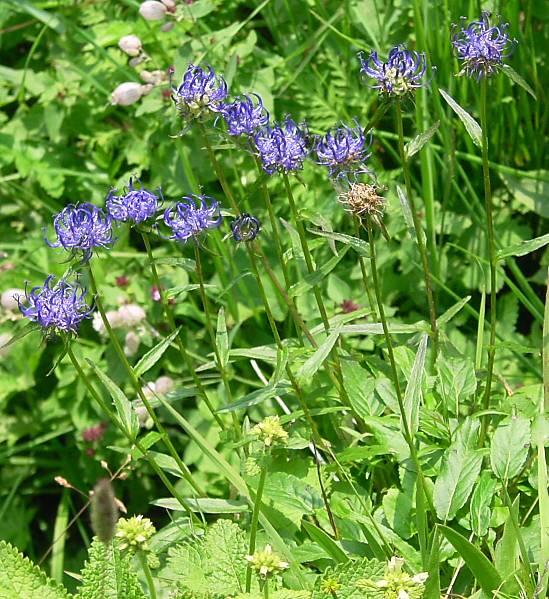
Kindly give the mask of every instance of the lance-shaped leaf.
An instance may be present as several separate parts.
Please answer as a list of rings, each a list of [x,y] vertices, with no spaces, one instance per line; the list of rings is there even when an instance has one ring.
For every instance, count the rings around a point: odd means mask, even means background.
[[[134,371],[137,377],[140,377],[156,364],[177,336],[181,327],[176,330],[150,350],[142,357],[134,367]]]
[[[439,128],[440,121],[436,121],[428,130],[418,135],[411,140],[404,148],[406,159],[410,158],[421,150],[430,140]]]
[[[404,406],[410,432],[412,436],[417,432],[419,424],[419,408],[422,397],[422,387],[425,374],[425,362],[428,340],[428,335],[423,335],[414,361],[404,396]]]
[[[458,116],[463,123],[474,144],[481,148],[482,145],[482,129],[476,120],[465,110],[446,92],[442,89],[438,89],[441,95]]]

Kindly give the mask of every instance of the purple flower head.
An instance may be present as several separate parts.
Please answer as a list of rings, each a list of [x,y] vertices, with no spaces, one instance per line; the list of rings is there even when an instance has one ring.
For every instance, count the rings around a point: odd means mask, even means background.
[[[429,81],[422,81],[427,69],[426,54],[408,50],[401,44],[391,49],[386,62],[381,62],[375,50],[365,59],[362,53],[358,54],[361,65],[361,73],[376,80],[376,84],[370,87],[377,89],[382,93],[391,96],[403,96],[415,89],[427,85]]]
[[[276,171],[287,173],[293,171],[301,170],[304,161],[309,152],[308,141],[308,133],[305,124],[298,125],[288,115],[282,124],[276,124],[272,127],[266,126],[255,134],[254,138],[255,146],[259,154],[263,168],[268,174],[272,174]]]
[[[54,275],[49,275],[42,286],[37,286],[25,292],[26,306],[21,301],[18,297],[20,311],[27,318],[33,322],[37,322],[46,333],[76,333],[79,323],[84,319],[90,316],[93,310],[85,301],[86,291],[78,282],[71,284],[64,279],[60,279],[57,283],[53,285]]]
[[[478,81],[483,77],[488,77],[494,74],[503,65],[503,59],[509,55],[517,40],[511,40],[506,32],[508,24],[502,23],[492,26],[490,24],[490,13],[484,10],[481,21],[474,21],[463,27],[455,34],[457,26],[453,26],[452,44],[456,51],[458,58],[463,61],[463,73],[470,77],[474,77]],[[462,16],[462,22],[465,23],[466,18]]]
[[[100,247],[107,248],[114,243],[112,228],[112,220],[111,216],[98,207],[90,203],[70,204],[54,217],[53,225],[58,239],[54,242],[45,239],[46,243],[53,248],[62,247],[66,250],[73,252],[81,251],[83,255],[83,261],[88,261],[91,257],[93,250]]]
[[[155,215],[159,205],[159,197],[143,187],[139,189],[135,189],[133,185],[133,180],[131,177],[125,194],[119,196],[115,195],[116,189],[111,189],[106,200],[106,208],[108,213],[114,220],[124,222],[131,221],[136,224],[140,223]],[[160,198],[161,193],[159,189]]]
[[[172,97],[182,117],[186,119],[193,119],[198,118],[209,112],[218,112],[221,104],[228,96],[227,84],[222,76],[215,73],[214,69],[210,66],[205,69],[190,63],[183,77],[182,83],[174,91]]]
[[[231,103],[227,103],[223,104],[219,111],[227,124],[229,134],[234,136],[247,135],[251,135],[258,129],[268,124],[269,120],[269,114],[263,104],[261,97],[256,94],[252,94],[256,99],[255,103],[250,95],[244,95],[236,99]]]
[[[191,238],[195,238],[203,231],[207,229],[219,226],[222,218],[218,208],[218,202],[208,196],[202,195],[183,196],[184,201],[176,203],[165,211],[164,216],[164,222],[171,229],[172,234],[167,238],[184,242]],[[208,207],[207,200],[211,200],[210,208]]]
[[[259,219],[247,213],[241,213],[236,219],[231,222],[231,229],[234,241],[243,242],[253,241],[257,236],[260,231],[261,225]]]
[[[319,139],[315,149],[319,164],[328,167],[330,176],[337,178],[351,172],[366,172],[364,165],[371,155],[368,151],[372,141],[371,134],[367,143],[364,130],[355,119],[356,126],[352,128],[344,124],[340,127],[331,129],[324,136]]]

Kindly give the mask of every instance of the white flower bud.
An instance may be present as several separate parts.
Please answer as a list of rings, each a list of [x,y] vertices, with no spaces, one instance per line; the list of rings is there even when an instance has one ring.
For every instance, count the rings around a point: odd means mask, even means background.
[[[120,317],[118,310],[114,311],[107,311],[105,314],[110,325],[113,329],[118,328],[123,325],[122,319]],[[93,316],[92,325],[93,327],[99,334],[104,335],[106,334],[106,330],[100,312],[95,312]]]
[[[146,84],[142,86],[143,88],[143,95],[147,95],[154,89],[154,85],[152,84]]]
[[[125,339],[124,352],[126,356],[130,357],[134,356],[137,352],[139,348],[140,344],[140,338],[134,331],[129,331],[126,335]]]
[[[140,76],[143,81],[148,84],[157,85],[167,80],[167,76],[165,71],[159,70],[147,71],[149,70],[143,70],[140,72]]]
[[[161,2],[154,0],[147,0],[140,5],[139,12],[143,18],[150,21],[163,19],[166,13],[167,9],[165,5]]]
[[[143,94],[142,84],[134,82],[125,82],[116,87],[116,88],[111,95],[111,104],[117,105],[128,106],[138,101]]]
[[[165,395],[171,391],[174,387],[174,381],[168,376],[162,376],[158,378],[154,384],[156,393],[161,395]]]
[[[122,325],[128,327],[133,327],[137,325],[146,319],[146,314],[144,310],[139,306],[135,304],[125,304],[118,309],[118,313],[121,320]]]
[[[176,3],[175,0],[161,0],[164,5],[169,9],[173,9],[176,7]]]
[[[0,303],[3,308],[8,311],[14,311],[18,310],[18,303],[16,298],[19,296],[24,299],[25,295],[25,290],[18,288],[12,288],[7,290],[2,293],[0,299]]]
[[[142,47],[142,43],[140,39],[135,35],[128,35],[121,38],[118,43],[119,48],[125,53],[130,56],[134,57],[139,55],[141,51]]]
[[[174,21],[168,21],[161,26],[160,30],[163,32],[167,32],[171,31],[174,27],[175,25]]]

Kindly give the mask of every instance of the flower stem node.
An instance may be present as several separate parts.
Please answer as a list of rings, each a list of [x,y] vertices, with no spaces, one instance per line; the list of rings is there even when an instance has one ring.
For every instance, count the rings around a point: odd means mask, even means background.
[[[120,518],[117,524],[117,531],[115,535],[119,541],[118,546],[120,550],[143,551],[148,551],[148,541],[154,534],[156,530],[151,520],[140,515],[128,519],[124,518]]]
[[[267,544],[263,550],[258,550],[252,555],[246,556],[246,560],[250,563],[251,568],[257,571],[260,577],[264,579],[268,578],[279,572],[288,568],[289,564],[281,559],[276,553],[273,553],[271,545]]]
[[[279,416],[268,416],[251,429],[251,433],[259,439],[266,447],[270,447],[275,444],[285,444],[288,439],[288,432],[282,427]]]

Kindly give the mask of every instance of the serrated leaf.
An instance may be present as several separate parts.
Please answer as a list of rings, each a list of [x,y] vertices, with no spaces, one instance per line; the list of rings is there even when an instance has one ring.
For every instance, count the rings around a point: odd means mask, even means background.
[[[493,479],[488,471],[484,471],[477,482],[470,501],[470,510],[471,530],[477,537],[482,538],[487,534],[490,523],[491,511],[490,507],[496,486],[496,481]]]
[[[216,345],[221,368],[225,369],[228,363],[229,349],[229,343],[224,308],[221,307],[218,313],[216,335]]]
[[[453,410],[455,414],[459,413],[460,402],[464,401],[475,392],[477,384],[475,373],[474,364],[470,358],[463,356],[448,356],[443,353],[440,353],[437,360],[437,369],[439,373],[438,382],[438,386],[441,394],[444,399],[447,406]]]
[[[144,355],[133,368],[137,377],[140,377],[153,367],[163,355],[179,333],[181,327],[179,327]]]
[[[329,599],[332,593],[326,593],[325,586],[326,581],[331,581],[337,583],[339,587],[336,594],[338,599],[358,599],[368,597],[366,593],[366,589],[357,583],[369,581],[374,582],[383,579],[386,566],[383,562],[374,559],[370,560],[364,558],[339,564],[333,567],[326,568],[321,577],[318,577],[314,587],[311,599]]]
[[[516,415],[500,423],[491,441],[490,460],[492,469],[495,475],[502,480],[506,481],[518,475],[527,457],[530,445],[530,437],[531,429],[529,420],[521,416]]]
[[[442,89],[439,88],[439,92],[445,100],[458,116],[463,123],[474,144],[481,148],[482,145],[482,129],[476,120],[466,111],[446,92]]]
[[[66,589],[51,579],[37,566],[8,543],[1,539],[0,544],[0,599],[19,599],[37,597],[41,599],[64,599],[69,596]]]
[[[428,340],[428,336],[424,335],[421,339],[414,361],[404,396],[404,405],[409,428],[412,435],[417,432],[419,424],[419,409],[422,399],[422,387],[425,375],[425,362]]]
[[[405,145],[404,149],[405,155],[407,160],[420,151],[430,140],[438,129],[440,125],[440,121],[436,121],[429,129],[422,133],[414,137],[410,142]]]
[[[543,247],[549,243],[549,233],[530,240],[522,241],[502,249],[497,252],[497,256],[499,260],[503,259],[510,256],[523,256]]]
[[[502,72],[510,79],[515,83],[521,87],[537,101],[537,98],[533,90],[527,82],[511,67],[507,64],[504,64],[502,68]]]

